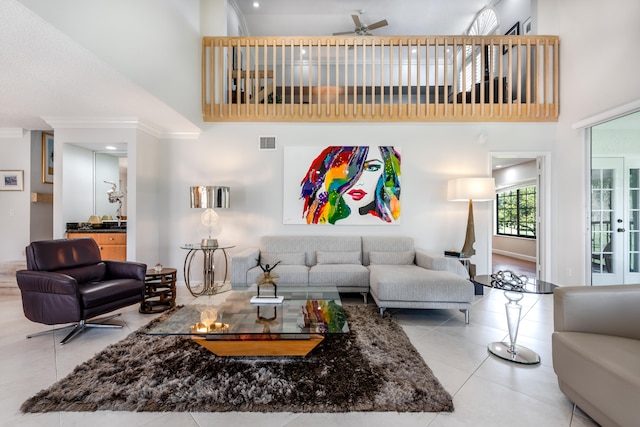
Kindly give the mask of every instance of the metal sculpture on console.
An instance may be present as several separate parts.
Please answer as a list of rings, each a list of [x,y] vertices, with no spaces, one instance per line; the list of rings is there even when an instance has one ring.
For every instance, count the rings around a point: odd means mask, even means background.
[[[116,210],[116,217],[118,221],[118,227],[121,223],[122,213],[122,200],[125,195],[125,193],[121,191],[117,190],[117,185],[113,182],[108,181],[104,181],[105,183],[113,185],[108,191],[107,189],[108,201],[111,203],[118,203],[118,206]]]

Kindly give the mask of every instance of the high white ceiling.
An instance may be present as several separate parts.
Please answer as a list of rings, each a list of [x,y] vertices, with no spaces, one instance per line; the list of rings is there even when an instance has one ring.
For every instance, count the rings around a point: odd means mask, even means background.
[[[0,0],[0,128],[21,128],[31,130],[47,130],[52,128],[45,119],[76,118],[80,121],[107,117],[127,119],[136,118],[162,133],[199,133],[199,128],[156,97],[143,89],[75,41],[61,32],[16,0]],[[366,25],[386,18],[390,25],[372,31],[376,35],[461,34],[466,30],[479,10],[491,2],[496,4],[499,0],[262,0],[259,9],[252,6],[253,0],[233,0],[243,15],[250,35],[330,35],[334,32],[353,30],[354,25],[351,15],[363,10],[362,20]]]
[[[233,0],[244,15],[250,35],[330,35],[335,32],[350,31],[355,27],[351,16],[364,9],[363,23],[369,24],[386,19],[390,25],[371,31],[376,35],[437,35],[462,34],[466,31],[478,12],[490,3],[497,3],[501,0],[342,0],[259,0],[260,8],[253,7],[254,0]]]
[[[82,122],[105,117],[124,120],[134,118],[146,124],[160,134],[178,132],[199,132],[198,128],[170,107],[115,70],[109,65],[15,0],[0,0],[0,128],[21,128],[29,130],[48,130],[52,127],[42,118],[74,118]]]

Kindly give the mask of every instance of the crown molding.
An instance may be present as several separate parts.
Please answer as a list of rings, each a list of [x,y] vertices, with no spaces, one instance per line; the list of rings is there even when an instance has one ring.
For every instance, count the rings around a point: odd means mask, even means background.
[[[140,119],[136,117],[42,117],[54,130],[56,129],[135,129],[146,133],[158,139],[196,139],[203,133],[199,129],[196,131],[168,131],[160,128],[149,122]]]
[[[26,130],[21,128],[0,128],[0,138],[21,138],[25,136]]]

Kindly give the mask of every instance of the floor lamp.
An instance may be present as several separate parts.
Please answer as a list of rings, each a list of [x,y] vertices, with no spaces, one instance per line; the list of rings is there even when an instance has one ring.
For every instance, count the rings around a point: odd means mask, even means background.
[[[218,228],[218,215],[213,208],[220,209],[229,208],[230,204],[230,191],[229,187],[219,186],[194,186],[190,188],[190,208],[203,208],[205,209],[201,215],[201,223],[209,230],[208,238],[203,238],[201,244],[202,248],[214,248],[218,246],[217,239],[212,238],[213,230]]]
[[[468,201],[469,207],[465,241],[461,253],[462,257],[469,258],[476,253],[473,245],[475,242],[475,234],[473,214],[473,200],[477,202],[495,200],[495,180],[491,177],[477,177],[473,178],[459,178],[448,181],[448,201]],[[475,265],[469,263],[470,268],[469,270],[471,277],[475,277]]]

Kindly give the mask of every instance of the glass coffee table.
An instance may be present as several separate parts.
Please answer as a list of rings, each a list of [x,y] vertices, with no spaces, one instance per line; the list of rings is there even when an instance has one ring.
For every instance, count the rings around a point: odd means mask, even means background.
[[[278,287],[278,295],[284,297],[283,302],[278,304],[266,303],[251,303],[251,298],[258,294],[255,286],[246,291],[231,291],[218,296],[215,303],[207,296],[197,298],[148,330],[146,334],[160,336],[190,336],[193,340],[218,356],[305,356],[325,339],[326,334],[348,333],[349,329],[340,296],[335,286],[304,286],[282,285]]]
[[[545,281],[519,276],[509,271],[501,271],[495,274],[489,275],[475,276],[474,281],[485,286],[503,290],[504,294],[508,301],[505,305],[507,318],[510,342],[493,342],[488,345],[488,350],[494,355],[511,362],[523,364],[536,364],[540,363],[540,356],[532,350],[526,347],[516,344],[521,314],[521,306],[518,302],[524,297],[524,293],[541,294],[551,294],[557,285]]]

